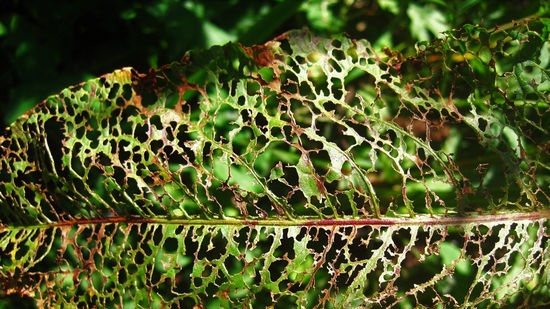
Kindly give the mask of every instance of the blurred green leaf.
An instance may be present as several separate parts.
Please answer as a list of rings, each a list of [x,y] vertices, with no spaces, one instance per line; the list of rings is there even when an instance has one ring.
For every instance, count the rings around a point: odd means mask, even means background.
[[[246,31],[239,36],[239,42],[240,42],[246,45],[261,43],[265,41],[294,14],[296,13],[304,1],[302,0],[285,0],[279,2],[271,8],[269,10],[266,14],[257,17],[253,25],[249,27]]]
[[[445,31],[449,30],[449,26],[444,15],[433,5],[428,4],[421,6],[414,3],[410,3],[407,10],[407,16],[411,19],[410,30],[413,37],[414,38],[420,41],[428,41],[432,36],[441,37]]]

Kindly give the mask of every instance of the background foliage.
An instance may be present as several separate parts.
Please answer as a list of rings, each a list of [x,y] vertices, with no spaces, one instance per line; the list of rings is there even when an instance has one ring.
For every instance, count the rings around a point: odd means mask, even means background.
[[[242,0],[220,1],[177,1],[173,0],[128,2],[99,0],[90,2],[50,1],[31,0],[27,1],[5,0],[0,2],[0,107],[0,125],[9,123],[48,95],[55,93],[66,86],[130,65],[143,73],[150,68],[178,60],[187,50],[206,47],[231,41],[238,41],[247,45],[260,43],[290,29],[308,27],[315,33],[328,35],[343,32],[349,33],[352,37],[368,39],[377,48],[389,47],[409,53],[418,40],[429,40],[444,31],[469,23],[490,26],[502,25],[516,19],[536,14],[547,14],[546,1],[483,1],[479,0],[423,1],[395,0],[372,1],[330,0],[296,1],[252,1]]]

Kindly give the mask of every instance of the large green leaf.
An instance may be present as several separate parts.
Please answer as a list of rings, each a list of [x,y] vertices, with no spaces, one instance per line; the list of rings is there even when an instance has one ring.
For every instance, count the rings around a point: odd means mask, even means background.
[[[544,306],[550,304],[548,226],[550,199],[548,61],[548,19],[524,21],[492,31],[469,25],[427,45],[418,45],[418,54],[408,57],[395,53],[380,54],[364,41],[355,41],[342,36],[320,39],[305,31],[289,32],[263,45],[249,47],[233,44],[189,53],[180,61],[142,75],[128,67],[61,91],[20,118],[0,137],[0,275],[3,295],[30,296],[41,306],[160,307],[308,307],[445,307]]]

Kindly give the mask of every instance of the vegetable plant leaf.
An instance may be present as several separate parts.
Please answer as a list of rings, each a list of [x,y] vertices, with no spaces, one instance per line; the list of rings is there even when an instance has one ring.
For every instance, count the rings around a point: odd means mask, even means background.
[[[374,50],[368,42],[340,36],[322,38],[305,31],[291,31],[264,44],[248,47],[235,43],[187,53],[181,60],[142,74],[128,67],[69,88],[45,100],[8,127],[0,137],[0,294],[32,298],[38,306],[159,307],[207,308],[232,307],[296,307],[313,308],[374,307],[541,307],[550,305],[549,249],[550,185],[549,149],[550,105],[547,51],[549,20],[530,18],[496,30],[467,25],[430,43],[419,43],[415,56]]]

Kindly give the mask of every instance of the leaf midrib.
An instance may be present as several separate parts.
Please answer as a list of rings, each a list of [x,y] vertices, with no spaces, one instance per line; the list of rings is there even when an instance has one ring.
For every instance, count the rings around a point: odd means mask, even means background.
[[[461,216],[417,215],[414,219],[406,215],[379,219],[371,218],[364,218],[342,217],[335,219],[323,219],[303,217],[294,220],[272,219],[235,219],[231,218],[217,219],[186,219],[159,217],[155,218],[127,217],[116,217],[70,220],[46,224],[39,224],[24,226],[0,226],[0,232],[17,230],[40,229],[78,225],[103,224],[158,224],[192,226],[246,226],[255,227],[259,226],[272,227],[323,227],[346,226],[376,226],[380,227],[389,226],[457,226],[471,224],[486,224],[490,223],[499,224],[511,222],[550,220],[550,209],[530,212],[502,212],[498,214],[482,215],[471,213]]]

